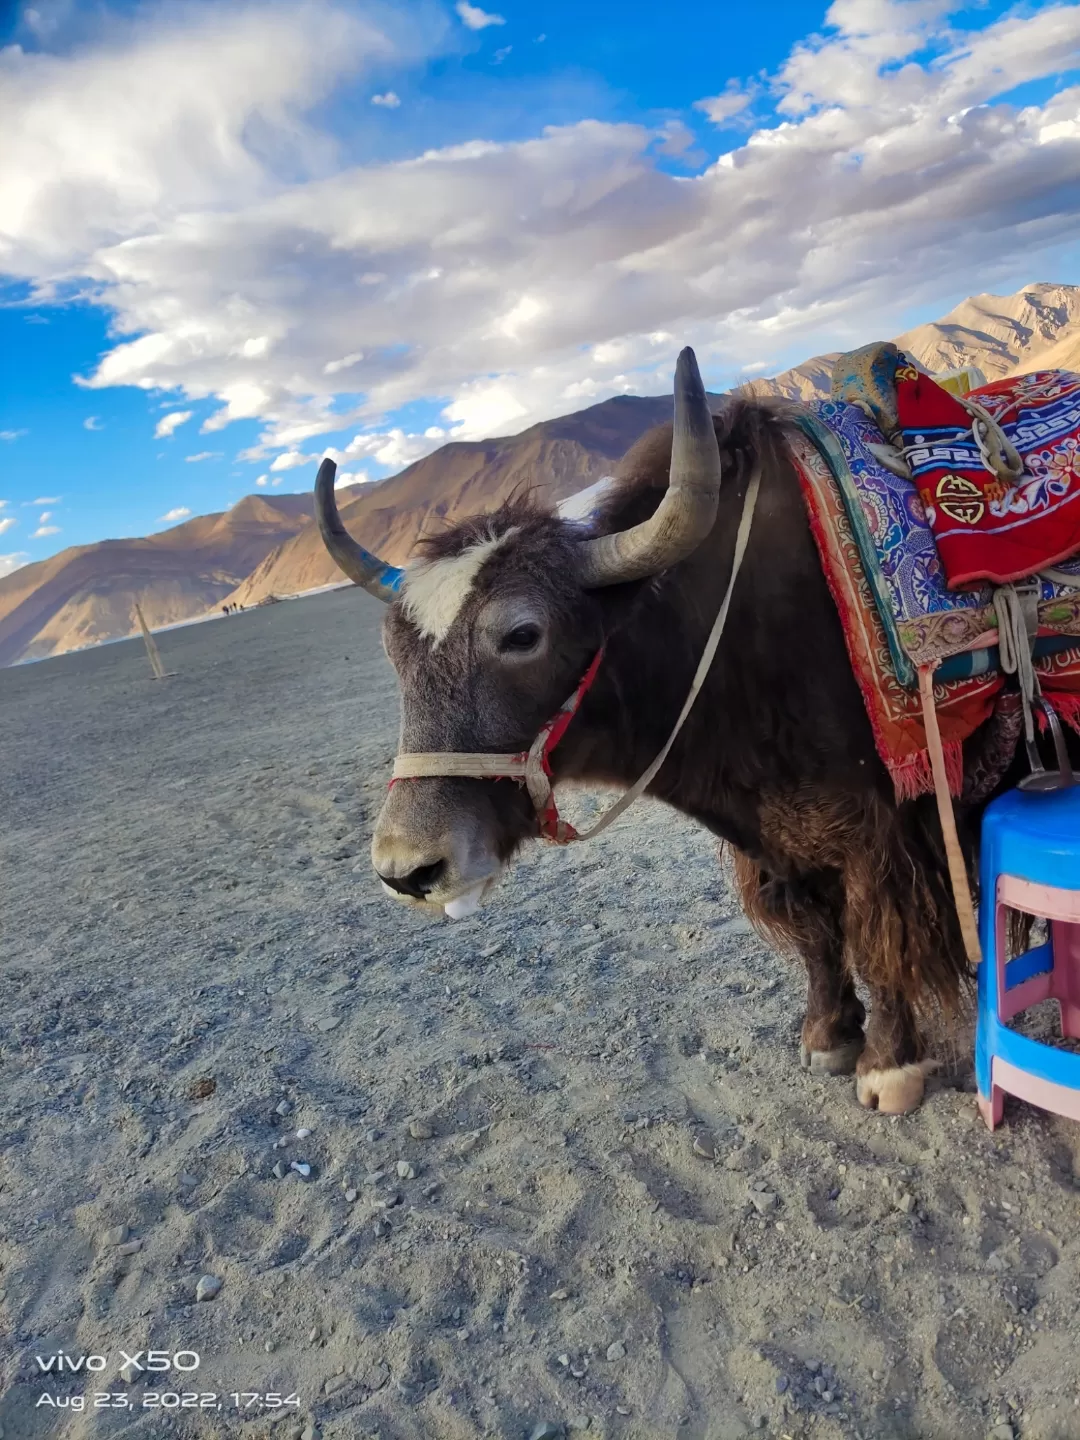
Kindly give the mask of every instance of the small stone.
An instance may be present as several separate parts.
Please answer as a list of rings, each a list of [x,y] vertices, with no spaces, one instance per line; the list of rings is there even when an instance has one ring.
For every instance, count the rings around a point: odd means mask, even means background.
[[[347,1203],[351,1204],[355,1202],[358,1197],[358,1191],[354,1188],[350,1188],[345,1191],[344,1196]]]
[[[188,1173],[181,1173],[177,1182],[179,1187],[184,1190],[192,1190],[197,1188],[199,1182],[196,1177]]]
[[[559,1364],[566,1368],[568,1368],[570,1364],[570,1355],[563,1353],[557,1357]]]
[[[385,1176],[386,1172],[383,1170],[375,1170],[364,1177],[364,1184],[368,1186],[373,1186],[378,1184]]]
[[[711,1161],[715,1159],[715,1153],[713,1145],[704,1137],[699,1136],[694,1138],[692,1148],[694,1154],[700,1157]]]
[[[529,1440],[563,1440],[565,1433],[563,1425],[551,1421],[541,1421],[530,1432]]]
[[[276,1107],[276,1114],[282,1117],[287,1116],[290,1112],[292,1108],[291,1104],[287,1099],[283,1099]]]
[[[310,1178],[313,1169],[309,1163],[298,1161],[292,1161],[290,1167],[290,1169],[298,1174],[302,1179],[306,1180]]]
[[[1015,1440],[1015,1433],[1011,1424],[1006,1422],[994,1426],[989,1432],[986,1440]]]
[[[278,1180],[283,1180],[288,1172],[283,1161],[279,1161],[273,1166],[272,1173]]]
[[[750,1192],[749,1198],[755,1210],[760,1214],[767,1214],[776,1208],[779,1202],[776,1193],[767,1190],[754,1190]]]
[[[221,1279],[210,1274],[205,1274],[198,1280],[196,1288],[196,1300],[200,1302],[212,1300],[219,1294],[223,1283]]]
[[[570,1417],[567,1422],[567,1428],[572,1431],[585,1431],[589,1429],[591,1424],[591,1417],[583,1413],[578,1415]]]
[[[789,1379],[787,1375],[783,1374],[776,1377],[775,1386],[776,1395],[783,1395],[789,1389]]]
[[[569,1297],[569,1291],[561,1288],[550,1293],[549,1298],[556,1301],[566,1301]]]
[[[370,1367],[359,1377],[361,1384],[373,1393],[378,1391],[386,1385],[390,1377],[390,1367],[382,1361]]]
[[[122,1244],[127,1240],[130,1234],[129,1228],[125,1223],[109,1229],[102,1238],[103,1247],[113,1248]]]
[[[308,1337],[309,1343],[316,1344],[321,1338],[321,1329],[316,1325],[309,1333]]]
[[[314,1423],[309,1422],[304,1428],[301,1433],[300,1440],[320,1440],[320,1432]]]
[[[306,1127],[300,1127],[296,1132],[296,1140],[302,1140],[308,1138],[312,1132],[310,1128]]]
[[[139,1252],[142,1248],[142,1240],[136,1238],[118,1246],[115,1252],[121,1256],[130,1256]]]
[[[897,1197],[895,1204],[896,1208],[903,1213],[910,1214],[914,1209],[916,1202],[914,1196],[909,1192],[904,1192]]]
[[[433,1138],[434,1134],[434,1130],[431,1124],[427,1121],[422,1119],[415,1118],[409,1122],[409,1133],[412,1138],[418,1140],[429,1140]]]
[[[400,1179],[407,1180],[416,1178],[416,1171],[414,1167],[410,1162],[403,1160],[398,1160],[396,1167],[397,1174]]]
[[[141,1371],[137,1362],[129,1360],[121,1366],[119,1373],[121,1379],[127,1384],[134,1384],[140,1375]]]
[[[607,1348],[606,1357],[609,1361],[615,1362],[624,1359],[626,1355],[626,1347],[622,1341],[615,1341]]]
[[[392,1228],[388,1220],[381,1218],[375,1221],[373,1228],[374,1234],[376,1238],[385,1238],[391,1234]]]
[[[338,1374],[329,1377],[325,1382],[323,1387],[324,1393],[328,1396],[332,1395],[343,1388],[351,1382],[351,1377],[345,1374]]]
[[[272,1339],[268,1339],[265,1343],[264,1348],[266,1353],[271,1354],[276,1350],[276,1342]]]
[[[365,1138],[368,1143],[374,1143],[381,1138],[381,1131],[371,1128],[365,1132]]]
[[[334,1029],[340,1024],[341,1016],[327,1016],[320,1018],[317,1022],[317,1027],[320,1032],[324,1033],[328,1033]]]

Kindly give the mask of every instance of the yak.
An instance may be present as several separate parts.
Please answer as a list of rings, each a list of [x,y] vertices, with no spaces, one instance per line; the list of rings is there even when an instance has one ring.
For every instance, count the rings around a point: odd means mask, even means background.
[[[334,462],[324,459],[316,484],[315,514],[328,550],[346,576],[387,602],[383,645],[397,673],[402,701],[399,755],[447,761],[392,783],[374,829],[373,869],[389,896],[430,911],[469,912],[524,843],[547,832],[532,788],[493,778],[511,771],[460,762],[524,754],[559,710],[568,722],[546,761],[552,780],[626,788],[640,777],[670,738],[729,584],[727,623],[694,705],[646,792],[700,822],[728,848],[746,916],[772,943],[801,957],[808,977],[800,1050],[802,1066],[818,1074],[855,1074],[858,1100],[868,1108],[900,1114],[920,1104],[928,1069],[928,1017],[955,1013],[970,974],[949,881],[941,827],[930,795],[899,803],[878,752],[818,556],[787,442],[793,411],[783,403],[732,395],[712,415],[691,349],[676,364],[674,422],[649,431],[628,451],[591,527],[569,521],[524,495],[418,542],[418,556],[403,571],[381,561],[346,532],[334,502]],[[741,568],[733,579],[736,539],[752,487],[756,502]],[[966,862],[973,873],[977,809],[959,815]]]

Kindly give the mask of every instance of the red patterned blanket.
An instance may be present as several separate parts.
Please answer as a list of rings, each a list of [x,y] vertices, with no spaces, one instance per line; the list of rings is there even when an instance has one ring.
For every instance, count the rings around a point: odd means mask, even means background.
[[[826,458],[824,436],[816,443],[810,434],[796,433],[789,442],[824,572],[841,619],[852,667],[866,706],[878,751],[891,776],[898,801],[934,791],[933,779],[919,694],[899,681],[881,613],[839,485],[830,464],[844,465],[840,451]],[[987,782],[991,785],[1007,763],[1020,735],[1019,696],[1005,690],[1005,678],[998,669],[934,685],[934,695],[951,791],[956,795],[981,793],[978,767],[987,769]],[[1037,660],[1036,668],[1043,691],[1061,714],[1080,729],[1080,645]],[[963,743],[990,720],[984,755],[969,765],[966,790]]]
[[[1042,372],[1001,380],[970,392],[969,399],[978,403],[998,424],[1023,462],[1023,473],[1011,484],[987,469],[972,431],[972,417],[965,405],[908,362],[896,369],[896,404],[907,460],[933,534],[950,590],[988,581],[997,584],[1029,577],[1080,552],[1080,376],[1060,371]]]

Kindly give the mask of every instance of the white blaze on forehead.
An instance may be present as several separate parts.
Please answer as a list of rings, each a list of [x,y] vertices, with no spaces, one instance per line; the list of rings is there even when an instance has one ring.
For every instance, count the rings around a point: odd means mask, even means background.
[[[407,566],[401,592],[401,603],[408,617],[425,636],[437,644],[445,637],[469,596],[482,566],[501,545],[517,533],[517,527],[511,527],[505,533],[468,547],[459,554],[434,560],[421,560]]]

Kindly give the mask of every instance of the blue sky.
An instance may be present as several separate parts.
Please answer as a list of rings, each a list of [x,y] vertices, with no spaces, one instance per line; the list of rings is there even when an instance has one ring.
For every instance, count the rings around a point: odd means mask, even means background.
[[[306,489],[318,456],[331,447],[346,477],[378,479],[449,439],[506,433],[617,393],[663,391],[680,344],[694,343],[713,388],[941,314],[970,292],[1014,290],[1032,279],[1079,282],[1080,8],[1058,4],[950,6],[946,0],[782,0],[767,7],[713,0],[670,8],[608,0],[490,5],[302,0],[127,5],[44,0],[0,13],[0,487],[0,573],[75,543],[147,532],[259,491]]]

